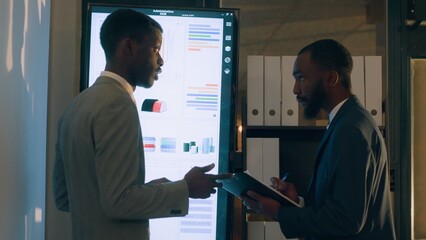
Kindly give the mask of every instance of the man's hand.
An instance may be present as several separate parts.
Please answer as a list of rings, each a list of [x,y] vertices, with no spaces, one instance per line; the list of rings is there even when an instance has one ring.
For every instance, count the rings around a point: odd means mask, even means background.
[[[211,174],[205,174],[214,168],[215,164],[211,164],[203,167],[194,167],[185,175],[184,179],[187,182],[189,191],[189,198],[208,198],[212,194],[216,193],[216,187],[222,187],[221,183],[216,182],[217,179],[221,179],[228,178],[232,176],[232,174],[221,174],[217,175]]]
[[[271,179],[272,187],[295,202],[298,203],[299,203],[299,197],[298,192],[294,184],[292,183],[284,182],[279,179],[275,177],[272,177]]]
[[[246,196],[240,196],[244,204],[252,210],[258,213],[264,214],[270,216],[277,221],[279,208],[281,207],[281,204],[273,199],[265,197],[257,193],[252,191],[248,191]],[[271,179],[272,187],[284,195],[285,195],[294,201],[294,202],[299,203],[299,197],[298,192],[294,184],[281,181],[279,178],[273,177]]]
[[[281,206],[281,204],[273,199],[265,197],[257,193],[252,191],[248,191],[246,196],[240,196],[243,201],[244,205],[245,205],[255,212],[267,215],[276,220],[278,219],[278,211]]]

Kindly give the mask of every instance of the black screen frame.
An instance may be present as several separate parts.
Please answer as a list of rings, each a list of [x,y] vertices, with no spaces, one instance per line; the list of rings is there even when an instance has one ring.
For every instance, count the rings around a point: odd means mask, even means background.
[[[233,34],[234,38],[232,42],[232,58],[233,60],[230,67],[232,70],[229,78],[223,78],[224,73],[222,71],[221,108],[221,120],[219,147],[219,173],[224,173],[232,171],[231,167],[231,163],[235,156],[237,143],[236,136],[236,127],[237,111],[236,113],[238,86],[237,88],[238,76],[239,56],[238,52],[239,34],[239,9],[223,8],[177,7],[163,5],[159,6],[136,4],[122,4],[100,3],[87,3],[83,7],[81,48],[80,81],[80,91],[84,91],[88,86],[89,82],[90,38],[91,26],[90,28],[91,18],[91,14],[94,8],[103,8],[107,9],[120,8],[145,9],[154,9],[204,12],[207,14],[211,12],[233,12]],[[216,240],[223,240],[230,239],[232,235],[231,231],[233,215],[232,207],[233,205],[233,197],[224,190],[219,188],[218,192],[216,228]]]

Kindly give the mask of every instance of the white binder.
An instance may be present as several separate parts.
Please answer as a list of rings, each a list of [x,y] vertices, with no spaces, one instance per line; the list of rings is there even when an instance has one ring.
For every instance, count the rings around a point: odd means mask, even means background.
[[[263,139],[261,138],[246,138],[246,168],[250,173],[251,175],[257,179],[263,179]]]
[[[366,101],[366,108],[371,114],[379,126],[383,126],[382,105],[382,67],[381,56],[365,56],[365,79],[366,87],[365,85]]]
[[[260,126],[264,125],[264,107],[263,109],[264,101],[264,64],[264,60],[263,56],[248,56],[247,59],[247,125],[252,126]]]
[[[264,96],[264,126],[280,126],[281,122],[281,74],[281,57],[277,56],[265,56],[264,59]]]
[[[252,176],[258,179],[262,179],[262,170],[263,148],[263,142],[262,138],[246,138],[246,167]],[[247,221],[247,240],[264,240],[264,222],[260,221]]]
[[[260,221],[251,221],[247,222],[247,240],[264,240],[265,236],[265,233],[264,222]]]
[[[263,138],[263,182],[269,185],[271,184],[270,179],[272,176],[279,177],[279,138]],[[265,222],[265,235],[264,240],[278,240],[285,239],[281,231],[279,224],[276,222]]]
[[[271,185],[270,178],[273,177],[279,177],[279,138],[262,138],[262,143],[263,147],[262,152],[262,182],[267,185]]]
[[[265,235],[264,239],[267,240],[283,240],[285,239],[283,234],[282,233],[278,222],[265,222]]]
[[[298,117],[299,113],[298,112],[299,106],[294,93],[293,92],[294,82],[293,71],[293,67],[296,56],[282,56],[281,62],[282,64],[281,68],[282,78],[282,98],[281,103],[282,101],[281,114],[281,126],[298,126]]]
[[[274,176],[279,178],[279,138],[246,138],[246,168],[254,178],[261,180],[264,184],[270,185],[270,177]]]
[[[279,138],[246,138],[246,143],[247,169],[252,176],[260,180],[261,179],[263,183],[270,185],[270,177],[279,175]],[[247,240],[269,240],[284,239],[279,226],[277,222],[249,221],[247,221]]]
[[[353,61],[353,69],[351,75],[352,93],[356,95],[359,99],[361,103],[364,107],[366,106],[365,101],[365,93],[364,64],[364,57],[362,56],[354,56],[352,57]]]

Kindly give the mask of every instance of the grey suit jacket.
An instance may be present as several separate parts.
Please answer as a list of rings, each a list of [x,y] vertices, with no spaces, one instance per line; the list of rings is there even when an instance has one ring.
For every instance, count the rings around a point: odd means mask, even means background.
[[[144,153],[138,111],[130,96],[116,80],[106,77],[100,77],[93,86],[79,94],[65,111],[59,122],[57,148],[53,177],[54,196],[58,209],[65,211],[69,211],[71,216],[73,239],[79,240],[138,239],[149,239],[149,219],[153,218],[179,216],[186,215],[188,211],[189,194],[187,185],[184,180],[162,184],[144,184],[145,178]]]
[[[390,201],[389,174],[385,144],[379,129],[369,113],[362,107],[356,97],[352,95],[342,106],[332,121],[321,142],[317,153],[314,172],[311,182],[306,194],[304,208],[284,207],[279,210],[279,222],[282,230],[286,237],[305,236],[309,239],[363,239],[367,240],[376,239],[396,239]]]

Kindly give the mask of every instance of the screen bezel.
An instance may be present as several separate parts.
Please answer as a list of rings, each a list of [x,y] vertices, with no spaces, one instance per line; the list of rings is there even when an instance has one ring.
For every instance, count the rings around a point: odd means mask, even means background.
[[[238,65],[239,17],[239,9],[221,8],[177,7],[167,6],[150,6],[134,4],[116,4],[94,3],[87,3],[86,7],[83,6],[81,53],[80,92],[88,88],[89,80],[90,41],[91,21],[91,15],[94,10],[99,8],[110,9],[126,8],[139,9],[158,9],[182,11],[222,12],[233,12],[234,20],[233,34],[234,38],[232,42],[233,54],[231,77],[226,80],[229,82],[223,82],[225,78],[222,78],[221,101],[221,125],[220,130],[218,169],[219,173],[223,173],[230,172],[231,168],[231,161],[234,157],[236,149],[236,119],[237,93]],[[227,194],[225,190],[218,189],[217,208],[216,231],[216,239],[223,240],[228,239],[230,235],[229,219],[232,219],[233,210],[227,211],[232,204],[233,197]]]

